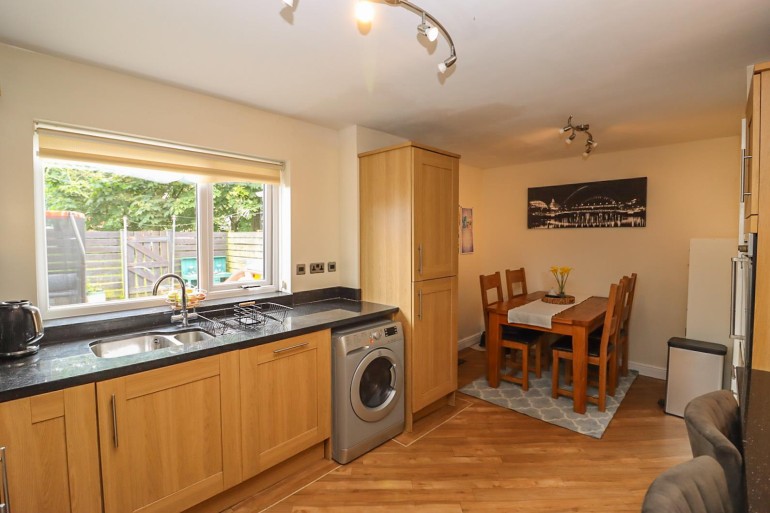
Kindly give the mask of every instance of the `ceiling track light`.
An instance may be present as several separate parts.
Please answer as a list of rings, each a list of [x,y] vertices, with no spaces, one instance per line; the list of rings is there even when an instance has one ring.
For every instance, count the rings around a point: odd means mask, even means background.
[[[419,35],[423,35],[431,42],[435,41],[440,33],[444,35],[450,47],[450,56],[445,60],[438,64],[439,71],[443,74],[456,63],[457,57],[455,47],[451,37],[443,25],[435,18],[431,14],[407,0],[385,0],[386,3],[393,5],[399,5],[421,16],[422,23],[417,27]]]
[[[565,140],[565,144],[571,144],[576,137],[577,132],[586,132],[587,138],[584,151],[582,155],[584,157],[588,157],[594,149],[598,146],[598,142],[595,141],[592,135],[589,131],[589,124],[581,124],[573,125],[572,120],[574,116],[569,116],[567,124],[559,130],[560,135],[570,131],[570,135]]]

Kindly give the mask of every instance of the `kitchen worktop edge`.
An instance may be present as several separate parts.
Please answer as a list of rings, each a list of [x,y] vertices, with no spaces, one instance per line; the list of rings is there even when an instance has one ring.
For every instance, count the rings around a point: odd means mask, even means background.
[[[298,305],[290,312],[283,324],[269,323],[254,331],[247,331],[218,336],[212,341],[190,344],[177,348],[169,348],[115,358],[98,358],[91,352],[89,345],[95,338],[44,345],[37,354],[16,360],[3,360],[0,364],[0,402],[27,397],[89,383],[97,382],[211,356],[234,350],[239,350],[317,331],[342,327],[379,319],[397,312],[398,307],[345,299],[333,299]]]

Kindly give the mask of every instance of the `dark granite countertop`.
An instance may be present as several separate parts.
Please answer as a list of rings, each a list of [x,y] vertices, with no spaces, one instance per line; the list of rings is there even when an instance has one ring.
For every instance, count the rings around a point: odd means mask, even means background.
[[[766,513],[770,504],[770,372],[757,369],[751,369],[750,376],[749,397],[747,403],[743,404],[741,408],[747,408],[744,438],[744,454],[749,513]]]
[[[16,360],[0,360],[0,402],[57,390],[77,385],[105,380],[226,352],[258,345],[329,328],[337,328],[378,319],[398,311],[397,307],[344,299],[333,299],[294,306],[282,324],[270,323],[252,330],[218,336],[212,340],[114,358],[101,358],[94,356],[88,344],[98,339],[96,335],[73,341],[44,344],[37,354]],[[152,330],[173,329],[173,325],[167,324]],[[141,327],[132,331],[141,331],[146,328]]]

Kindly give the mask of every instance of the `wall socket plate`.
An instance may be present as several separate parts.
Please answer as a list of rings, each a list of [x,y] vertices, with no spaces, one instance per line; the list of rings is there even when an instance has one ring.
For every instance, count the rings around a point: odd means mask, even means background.
[[[309,266],[309,270],[310,274],[323,273],[324,271],[325,264],[322,262],[318,263],[310,263]]]
[[[327,265],[328,272],[336,272],[336,262],[328,262]]]
[[[296,267],[296,274],[299,275],[304,275],[306,272],[306,268],[305,264],[297,264]]]

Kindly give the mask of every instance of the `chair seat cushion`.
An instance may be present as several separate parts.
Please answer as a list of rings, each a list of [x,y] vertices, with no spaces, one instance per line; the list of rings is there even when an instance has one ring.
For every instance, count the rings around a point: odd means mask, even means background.
[[[523,328],[518,328],[504,325],[502,328],[502,338],[505,340],[509,340],[522,343],[533,344],[537,342],[543,333],[536,330],[531,330]]]
[[[568,336],[563,336],[553,343],[551,347],[552,349],[566,352],[572,352],[572,338]],[[600,356],[600,351],[601,345],[600,340],[593,340],[589,338],[588,345],[588,355],[594,357]],[[608,348],[608,353],[612,351],[613,345],[609,343]]]

